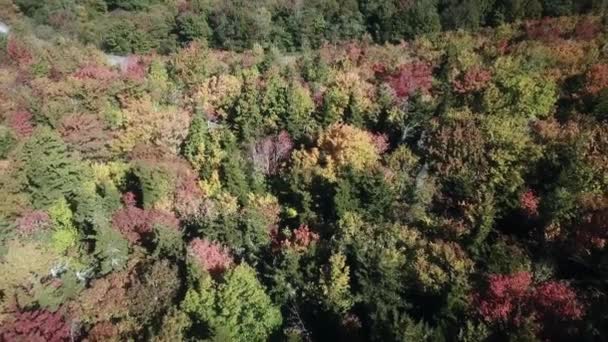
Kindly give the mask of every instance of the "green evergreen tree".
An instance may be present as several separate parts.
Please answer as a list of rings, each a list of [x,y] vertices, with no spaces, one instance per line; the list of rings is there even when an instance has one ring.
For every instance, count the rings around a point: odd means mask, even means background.
[[[245,142],[251,141],[262,134],[267,126],[260,107],[260,95],[258,87],[259,74],[256,69],[243,70],[243,80],[244,84],[240,95],[229,118],[233,126],[233,128]]]
[[[145,9],[148,6],[155,0],[105,0],[109,8],[120,8],[128,11]]]
[[[262,286],[257,279],[254,269],[244,263],[227,272],[222,282],[217,283],[207,274],[203,274],[194,287],[189,289],[182,304],[183,309],[196,320],[205,324],[209,327],[213,340],[218,340],[222,337],[228,340],[238,342],[266,341],[272,332],[276,330],[282,323],[282,318],[279,309],[274,305]]]
[[[205,13],[198,14],[190,12],[187,12],[182,14],[177,17],[177,23],[179,36],[181,40],[185,42],[189,42],[195,40],[207,40],[212,37],[212,33],[211,29],[208,24],[207,19],[207,14]]]
[[[170,193],[172,184],[171,181],[171,175],[161,166],[150,163],[141,162],[137,164],[133,171],[139,182],[142,193],[142,200],[144,208],[148,209],[153,207],[155,204],[164,200],[168,200]]]
[[[26,189],[31,195],[33,205],[37,208],[46,208],[62,198],[71,198],[80,186],[83,174],[78,160],[70,155],[65,144],[56,132],[46,126],[35,131],[32,136],[25,144],[21,154],[22,170],[27,179]]]
[[[0,159],[3,159],[7,157],[9,152],[10,152],[15,145],[16,141],[15,137],[12,133],[7,127],[0,125]]]
[[[437,11],[437,0],[420,0],[414,2],[411,8],[408,8],[403,15],[399,15],[397,20],[399,21],[399,30],[403,37],[403,38],[412,39],[422,34],[439,32],[441,30],[441,26],[439,14]]]
[[[493,0],[440,0],[439,5],[442,25],[444,29],[476,29],[485,24],[485,20],[488,13],[493,2]]]

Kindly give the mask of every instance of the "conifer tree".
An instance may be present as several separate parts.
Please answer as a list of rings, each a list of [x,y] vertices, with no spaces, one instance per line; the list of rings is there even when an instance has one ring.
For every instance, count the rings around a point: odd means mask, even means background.
[[[273,303],[256,277],[255,271],[249,265],[243,264],[229,271],[222,283],[217,283],[207,274],[203,274],[196,287],[190,289],[187,294],[182,305],[185,311],[198,320],[206,323],[216,337],[222,336],[231,341],[241,342],[260,341],[266,341],[269,336],[282,322],[281,313]]]
[[[35,131],[32,137],[26,142],[21,155],[23,171],[27,179],[26,189],[31,195],[33,207],[40,208],[48,207],[63,197],[69,198],[74,195],[82,179],[81,169],[78,160],[70,156],[65,144],[56,132],[47,127],[43,127]]]

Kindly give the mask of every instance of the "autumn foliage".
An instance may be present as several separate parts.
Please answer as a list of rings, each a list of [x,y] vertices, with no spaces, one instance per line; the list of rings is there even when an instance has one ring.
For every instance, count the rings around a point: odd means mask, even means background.
[[[416,91],[425,94],[429,93],[432,86],[432,68],[428,64],[420,62],[408,64],[399,66],[395,72],[390,74],[387,78],[389,84],[398,98],[406,98],[412,96]]]
[[[20,67],[26,67],[33,62],[33,57],[31,53],[25,44],[17,39],[18,38],[11,37],[6,44],[6,48],[8,55],[14,63],[15,63]]]
[[[608,64],[596,64],[591,67],[586,76],[586,91],[593,95],[597,94],[608,87]]]
[[[551,316],[557,319],[580,319],[584,314],[584,308],[573,289],[568,284],[561,282],[550,281],[537,286],[534,292],[534,302],[537,308],[542,315]]]
[[[475,299],[478,306],[478,311],[487,321],[505,321],[512,318],[511,314],[518,311],[517,308],[526,297],[532,282],[532,277],[530,273],[525,272],[521,272],[510,275],[489,275],[487,289],[483,295]]]
[[[520,199],[520,205],[525,214],[530,217],[534,217],[538,215],[539,205],[539,198],[535,195],[533,191],[527,190],[521,194]]]
[[[306,251],[319,240],[319,234],[310,229],[307,225],[301,225],[294,230],[287,236],[282,232],[274,230],[271,233],[273,237],[273,246],[274,250],[291,250],[299,252],[302,252]]]
[[[577,39],[586,40],[591,40],[597,38],[601,32],[602,28],[602,24],[599,20],[587,17],[582,17],[577,23],[574,30],[574,34]]]
[[[94,115],[72,115],[64,117],[59,128],[59,131],[65,142],[80,152],[93,158],[103,157],[107,155],[109,144],[111,137],[110,133],[106,130],[101,121]]]
[[[206,239],[198,239],[198,238],[191,241],[188,247],[188,251],[195,260],[205,270],[215,274],[221,273],[228,269],[233,264],[233,260],[227,248],[216,242],[212,242]]]
[[[583,208],[583,213],[581,221],[574,224],[575,239],[581,249],[587,251],[598,249],[602,249],[606,247],[608,240],[608,201],[605,197],[597,196],[585,196],[580,201]]]
[[[540,40],[546,42],[552,42],[557,40],[561,38],[564,34],[563,27],[559,21],[553,18],[547,18],[549,17],[538,20],[529,21],[524,24],[526,33],[529,39]]]
[[[68,341],[72,338],[76,338],[80,335],[63,316],[60,311],[52,312],[44,310],[35,310],[33,311],[18,311],[9,322],[4,322],[0,328],[0,337],[6,341],[15,341],[19,340],[37,342],[61,342]]]
[[[135,244],[152,232],[153,225],[160,225],[177,230],[179,227],[179,222],[173,214],[160,210],[155,209],[145,210],[137,207],[135,197],[133,193],[126,193],[123,197],[124,207],[115,212],[112,218],[112,225],[126,237],[130,241]]]
[[[510,322],[516,325],[523,323],[524,319],[530,318],[542,320],[544,319],[575,320],[582,318],[584,311],[584,307],[571,287],[564,282],[548,281],[534,286],[532,282],[532,275],[528,272],[518,272],[510,275],[493,274],[488,277],[487,289],[483,293],[476,295],[474,300],[477,306],[479,314],[488,322]]]
[[[99,81],[106,81],[114,79],[118,76],[116,72],[106,67],[92,64],[90,64],[82,67],[73,74],[74,77],[78,79],[83,80],[91,79]]]
[[[15,222],[20,233],[26,235],[31,235],[37,232],[45,230],[50,228],[52,224],[50,216],[46,212],[38,210],[27,212]]]
[[[0,0],[0,18],[11,30],[0,29],[0,341],[372,341],[602,341],[608,339],[608,37],[598,1],[375,0],[271,1],[102,0],[74,1]]]
[[[33,117],[31,113],[24,110],[20,110],[9,114],[8,119],[8,126],[20,137],[27,137],[34,131]]]
[[[463,75],[453,81],[453,86],[455,91],[462,94],[469,93],[477,92],[483,90],[488,83],[489,83],[491,79],[491,75],[490,71],[482,69],[478,67],[473,67],[463,73]]]

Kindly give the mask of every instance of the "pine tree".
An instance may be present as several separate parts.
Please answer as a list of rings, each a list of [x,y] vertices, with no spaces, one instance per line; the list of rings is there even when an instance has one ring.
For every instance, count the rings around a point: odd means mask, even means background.
[[[242,91],[237,101],[230,119],[234,129],[239,132],[239,137],[248,142],[261,134],[267,126],[260,107],[260,97],[258,87],[259,72],[255,69],[251,70],[245,70],[242,75],[244,84]]]
[[[79,187],[82,177],[80,166],[78,160],[70,156],[66,146],[57,133],[49,128],[43,127],[34,132],[34,135],[26,142],[21,155],[23,166],[22,172],[26,175],[27,181],[26,188],[31,195],[33,207],[40,208],[44,208],[49,206],[64,197],[70,198]]]
[[[198,320],[205,322],[216,337],[224,337],[228,340],[237,342],[266,341],[271,333],[281,324],[282,320],[280,311],[273,303],[257,279],[254,269],[244,263],[229,271],[221,284],[214,282],[208,274],[204,274],[196,287],[189,290],[182,304],[185,311]]]

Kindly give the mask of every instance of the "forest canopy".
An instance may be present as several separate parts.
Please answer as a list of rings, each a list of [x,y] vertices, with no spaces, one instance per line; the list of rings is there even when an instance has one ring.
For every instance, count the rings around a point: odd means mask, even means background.
[[[380,43],[414,39],[418,35],[458,29],[476,30],[482,27],[495,26],[518,21],[579,14],[600,13],[608,4],[603,0],[317,0],[295,1],[270,0],[71,0],[13,0],[14,6],[28,18],[28,23],[36,27],[45,35],[56,32],[99,47],[106,51],[118,54],[160,52],[165,54],[173,52],[193,41],[205,41],[214,48],[242,51],[259,44],[265,48],[275,47],[284,51],[294,51],[319,48],[324,42],[335,43],[340,41],[365,39]]]
[[[0,0],[0,21],[11,27],[0,39],[0,341],[602,341],[608,338],[608,36],[603,1],[537,0],[336,0],[332,1],[98,0]]]

